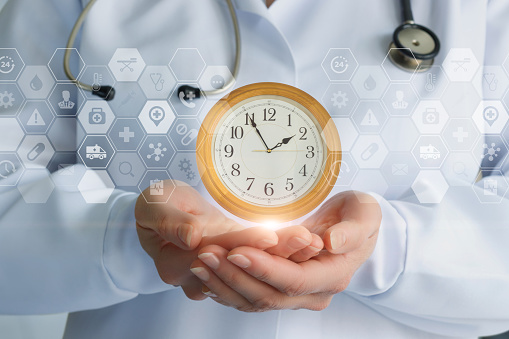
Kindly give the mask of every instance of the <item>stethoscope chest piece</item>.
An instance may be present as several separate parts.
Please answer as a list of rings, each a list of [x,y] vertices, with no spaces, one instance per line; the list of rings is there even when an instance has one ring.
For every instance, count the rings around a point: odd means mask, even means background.
[[[440,43],[438,37],[427,27],[410,22],[407,22],[397,27],[393,35],[393,40],[389,47],[389,58],[396,66],[404,70],[412,72],[416,71],[421,72],[428,70],[433,64],[435,56],[439,53]]]

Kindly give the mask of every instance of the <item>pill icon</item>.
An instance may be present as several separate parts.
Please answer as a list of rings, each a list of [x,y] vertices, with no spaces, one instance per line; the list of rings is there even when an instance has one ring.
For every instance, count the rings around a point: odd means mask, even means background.
[[[378,150],[379,149],[379,145],[376,143],[371,143],[361,154],[361,159],[365,161],[369,160]]]
[[[38,143],[28,152],[27,157],[27,158],[29,161],[33,161],[35,160],[43,153],[45,149],[45,145],[42,143]]]
[[[176,126],[176,130],[177,134],[182,135],[184,136],[181,139],[181,143],[183,146],[187,146],[196,139],[198,135],[198,131],[195,129],[188,130],[187,126],[183,124],[180,124]]]

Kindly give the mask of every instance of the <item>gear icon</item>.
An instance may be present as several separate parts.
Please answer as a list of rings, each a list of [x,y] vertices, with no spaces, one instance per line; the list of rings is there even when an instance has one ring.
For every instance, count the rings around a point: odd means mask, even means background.
[[[178,166],[181,171],[188,172],[192,172],[191,169],[192,164],[191,161],[185,158],[182,160],[181,160]]]
[[[190,170],[188,172],[187,170],[186,177],[189,181],[190,181],[194,180],[196,177],[196,175],[194,171]]]
[[[12,107],[15,100],[14,96],[13,98],[13,93],[9,93],[6,91],[5,90],[2,94],[0,91],[0,106],[4,106],[2,107],[6,109],[9,107]]]
[[[333,101],[333,106],[335,106],[339,108],[344,107],[347,105],[348,100],[347,93],[341,91],[337,91],[339,92],[334,93],[332,98],[331,99],[332,103]]]

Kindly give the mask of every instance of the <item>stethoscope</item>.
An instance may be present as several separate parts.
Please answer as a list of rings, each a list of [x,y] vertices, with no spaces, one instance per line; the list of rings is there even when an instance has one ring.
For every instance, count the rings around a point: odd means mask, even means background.
[[[389,47],[389,59],[398,67],[406,71],[413,72],[418,71],[420,72],[428,70],[432,65],[435,57],[438,53],[440,48],[440,43],[438,38],[431,30],[424,26],[414,23],[410,0],[401,0],[401,6],[403,23],[394,30],[392,42]],[[78,86],[84,90],[88,91],[95,95],[108,101],[113,99],[115,95],[115,89],[110,86],[93,86],[78,81],[73,75],[69,67],[71,52],[77,35],[88,13],[97,0],[90,0],[79,16],[71,32],[68,40],[64,57],[64,69],[66,76]],[[193,92],[195,97],[199,98],[203,92],[206,96],[214,96],[225,92],[232,87],[238,74],[240,66],[241,44],[239,25],[236,13],[231,0],[226,0],[232,20],[235,34],[235,59],[233,71],[233,77],[224,84],[222,88],[208,91],[200,91],[200,89],[187,85],[179,86],[177,94]]]

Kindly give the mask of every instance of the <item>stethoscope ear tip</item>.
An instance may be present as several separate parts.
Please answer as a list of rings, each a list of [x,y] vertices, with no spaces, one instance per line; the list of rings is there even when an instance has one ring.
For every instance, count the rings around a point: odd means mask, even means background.
[[[110,101],[114,99],[115,95],[115,89],[111,86],[100,86],[98,90],[93,89],[92,94],[97,96],[107,101]]]

